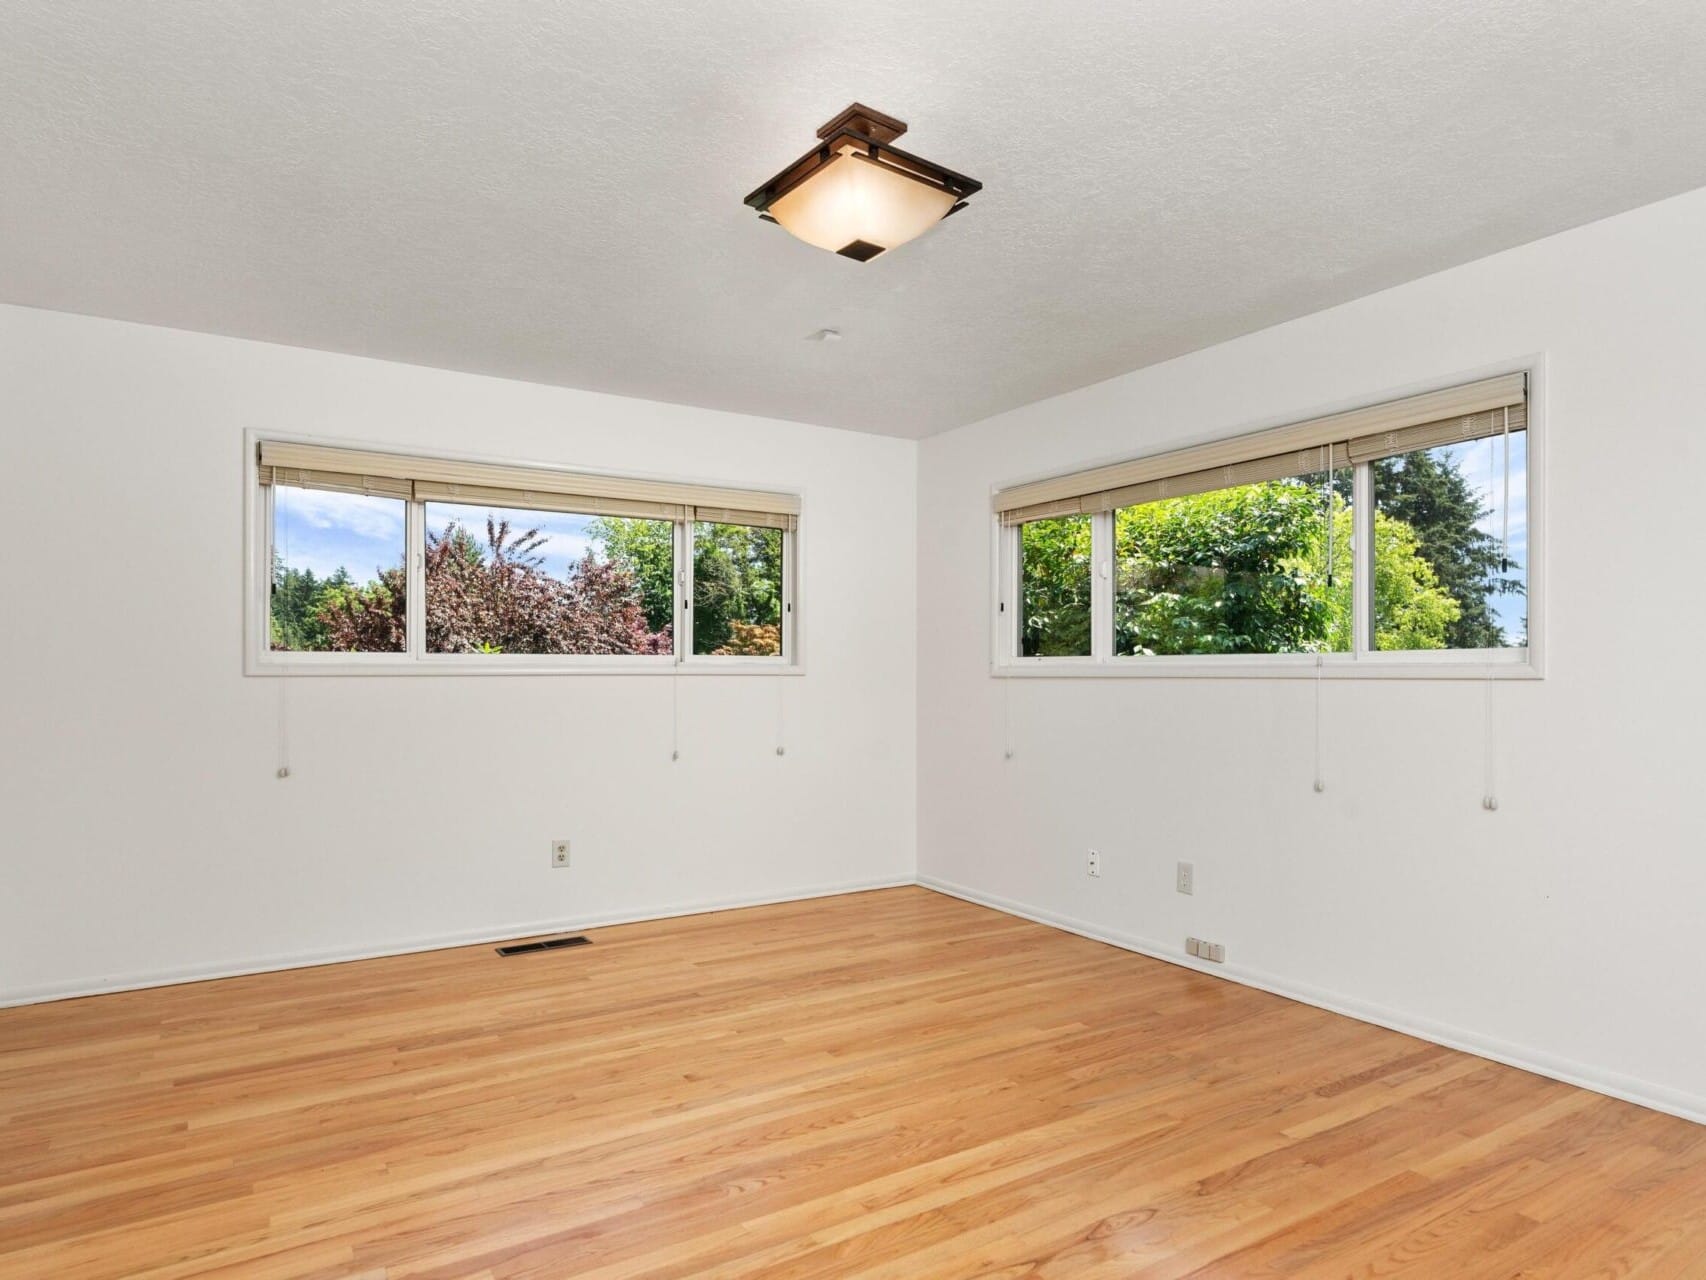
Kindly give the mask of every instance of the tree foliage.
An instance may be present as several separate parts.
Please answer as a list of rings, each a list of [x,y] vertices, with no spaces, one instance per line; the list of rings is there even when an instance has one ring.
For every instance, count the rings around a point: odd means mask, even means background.
[[[458,522],[427,536],[425,622],[427,651],[438,653],[588,654],[650,654],[671,652],[670,626],[650,628],[633,574],[623,565],[599,559],[591,550],[561,579],[549,575],[537,550],[544,541],[536,529],[515,533],[507,521],[488,519],[483,543]],[[376,579],[357,585],[344,573],[315,585],[310,574],[298,575],[290,591],[274,593],[274,646],[352,652],[395,652],[403,649],[406,612],[406,574],[398,566],[378,569]]]
[[[693,613],[693,645],[695,654],[747,653],[769,655],[781,653],[782,589],[782,531],[743,525],[700,522],[694,526]]]
[[[1498,541],[1479,527],[1489,510],[1444,450],[1435,449],[1380,459],[1371,464],[1379,512],[1405,524],[1414,533],[1416,550],[1431,568],[1437,585],[1457,604],[1457,612],[1446,628],[1442,648],[1498,648],[1509,642],[1492,609],[1493,595],[1523,593],[1523,583],[1502,560]],[[1377,598],[1383,588],[1377,578]]]
[[[657,632],[673,625],[674,559],[675,525],[669,521],[635,518],[600,518],[591,522],[588,533],[602,548],[607,558],[627,571],[638,585],[642,604],[649,626]]]
[[[1114,651],[1121,654],[1186,655],[1349,651],[1353,645],[1353,515],[1347,500],[1348,484],[1325,485],[1322,477],[1304,477],[1221,489],[1122,508],[1115,515]],[[1027,656],[1083,655],[1091,652],[1091,522],[1086,516],[1069,516],[1022,525],[1021,653]],[[1383,511],[1374,520],[1376,648],[1446,648],[1462,610],[1426,555],[1421,535],[1405,521]]]
[[[626,566],[598,558],[592,549],[559,580],[545,571],[538,549],[544,541],[536,529],[513,533],[509,521],[487,517],[485,546],[479,546],[462,525],[451,523],[440,536],[429,533],[426,554],[426,643],[428,652],[593,655],[669,653],[672,649],[669,623],[654,632],[649,628],[638,583]]]
[[[781,652],[782,590],[782,531],[738,524],[698,522],[693,525],[694,588],[692,601],[694,649],[699,654],[775,655]],[[638,582],[649,624],[660,629],[672,620],[674,581],[674,532],[671,524],[656,520],[605,518],[594,521],[591,531],[613,563],[625,567]]]
[[[1020,526],[1021,554],[1024,566],[1020,604],[1019,631],[1020,654],[1027,657],[1080,656],[1091,653],[1091,585],[1092,529],[1088,516],[1068,516],[1030,522]]]
[[[288,568],[276,550],[273,554],[270,626],[270,644],[272,648],[284,650],[310,650],[327,648],[326,629],[317,616],[322,598],[327,592],[348,586],[351,580],[346,570],[341,567],[327,579],[320,579],[312,571]]]
[[[1296,482],[1277,482],[1234,487],[1124,508],[1116,514],[1115,652],[1153,654],[1233,654],[1311,652],[1327,648],[1333,635],[1330,598],[1326,585],[1324,499],[1320,488]]]

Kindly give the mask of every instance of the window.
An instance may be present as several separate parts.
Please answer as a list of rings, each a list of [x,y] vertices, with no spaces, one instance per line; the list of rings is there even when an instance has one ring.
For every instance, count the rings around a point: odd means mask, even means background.
[[[1453,661],[1532,663],[1529,515],[1531,445],[1526,374],[1514,374],[1220,442],[1023,485],[996,494],[994,507],[1001,526],[997,661],[1019,671],[1054,659],[1089,659],[1089,671],[1362,668],[1367,673],[1443,670]]]
[[[404,651],[407,590],[405,566],[406,504],[399,498],[281,485],[275,490],[269,581],[269,648],[281,652],[399,653]]]
[[[1020,653],[1026,657],[1086,657],[1092,654],[1092,528],[1088,516],[1066,516],[1032,520],[1019,527],[1021,583],[1018,631]]]
[[[1114,654],[1129,656],[1343,652],[1351,649],[1353,637],[1351,472],[1336,470],[1253,483],[1123,507],[1115,511]]]
[[[1371,463],[1374,508],[1373,645],[1378,650],[1463,650],[1521,648],[1527,645],[1526,499],[1527,433],[1517,431],[1383,458]]]
[[[709,669],[788,666],[794,662],[792,573],[799,501],[794,495],[429,458],[270,440],[258,442],[254,560],[258,585],[251,670],[552,670],[605,666],[670,671],[691,660]]]
[[[704,656],[781,656],[784,651],[784,542],[782,529],[726,522],[700,521],[693,524],[693,589],[692,618],[693,654]]]
[[[673,651],[673,524],[660,520],[609,518],[463,504],[426,503],[425,638],[427,653],[538,655],[670,655]],[[656,547],[660,555],[641,554]]]

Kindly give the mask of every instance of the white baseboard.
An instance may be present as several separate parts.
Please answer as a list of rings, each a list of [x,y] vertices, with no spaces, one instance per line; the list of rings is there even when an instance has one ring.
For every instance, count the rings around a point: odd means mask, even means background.
[[[1291,980],[1247,966],[1201,962],[1175,947],[1145,937],[1116,933],[1073,918],[1038,909],[921,873],[916,881],[924,887],[989,908],[1284,997],[1701,1124],[1706,1124],[1706,1095],[1687,1093],[1566,1059],[1526,1046],[1513,1044]]]
[[[661,905],[633,912],[521,922],[455,933],[431,935],[367,946],[272,955],[248,960],[124,974],[107,979],[49,984],[0,992],[0,1008],[72,998],[390,956],[541,935],[811,899],[915,884],[911,875],[895,878],[800,887],[777,894],[705,900]]]

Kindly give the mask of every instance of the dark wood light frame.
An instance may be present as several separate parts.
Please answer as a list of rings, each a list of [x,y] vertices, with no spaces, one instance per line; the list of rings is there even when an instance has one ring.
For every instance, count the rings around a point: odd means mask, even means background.
[[[909,128],[905,122],[855,102],[817,130],[819,145],[749,194],[743,202],[757,211],[762,219],[775,222],[768,212],[771,205],[834,160],[845,143],[851,142],[865,159],[954,196],[956,201],[943,218],[962,210],[970,196],[983,189],[981,182],[894,147],[891,142]]]

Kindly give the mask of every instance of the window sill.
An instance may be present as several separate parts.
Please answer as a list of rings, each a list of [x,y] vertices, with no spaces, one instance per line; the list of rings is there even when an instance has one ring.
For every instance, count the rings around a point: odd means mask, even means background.
[[[593,658],[576,662],[518,661],[511,663],[483,660],[464,663],[453,660],[412,659],[340,660],[334,658],[323,661],[275,661],[252,659],[245,665],[245,677],[295,677],[355,676],[380,677],[404,676],[444,678],[502,676],[678,676],[699,677],[771,675],[775,676],[804,676],[804,664],[764,659],[701,659],[688,663]]]
[[[1265,657],[1196,658],[1192,657],[1129,658],[1108,660],[1089,658],[1031,659],[992,664],[990,673],[993,678],[1044,679],[1314,679],[1318,666],[1312,655],[1276,655]],[[1531,650],[1512,650],[1498,657],[1483,651],[1355,658],[1345,655],[1330,656],[1319,665],[1320,677],[1333,680],[1485,680],[1490,675],[1500,681],[1544,679],[1544,673]]]

